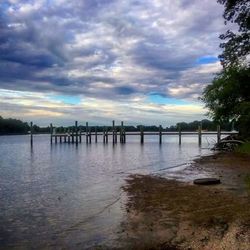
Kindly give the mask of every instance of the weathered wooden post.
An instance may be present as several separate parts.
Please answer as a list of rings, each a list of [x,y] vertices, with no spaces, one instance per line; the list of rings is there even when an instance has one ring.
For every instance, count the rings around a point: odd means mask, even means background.
[[[50,125],[50,142],[52,145],[53,141],[53,136],[52,138],[53,130],[53,126],[51,122]]]
[[[54,128],[55,130],[55,135],[54,133],[55,138],[55,142],[57,145],[57,133],[56,128]]]
[[[95,142],[96,144],[98,139],[97,136],[97,127],[95,125]]]
[[[85,129],[86,127],[85,131],[86,129],[85,135],[86,133],[86,143],[88,143],[89,142],[88,137],[88,122],[86,122],[86,126]]]
[[[61,145],[62,142],[62,136],[60,134],[59,139]]]
[[[201,129],[201,125],[199,125],[198,128],[198,143],[200,147],[202,143],[202,138]]]
[[[92,130],[90,126],[89,129],[89,133],[88,134],[89,138],[89,142],[90,144],[92,140],[92,136],[91,131]]]
[[[66,143],[66,129],[64,127],[63,131],[64,137],[64,143]]]
[[[106,143],[110,142],[109,141],[109,128],[107,126],[106,131]]]
[[[217,143],[219,143],[221,139],[221,129],[219,124],[217,127]]]
[[[162,125],[160,125],[159,128],[159,144],[162,144]]]
[[[117,132],[117,128],[115,128],[115,143],[117,143],[117,136],[118,138]]]
[[[121,121],[120,135],[120,142],[123,143],[123,121]]]
[[[142,145],[144,142],[144,134],[143,127],[141,124],[140,129],[140,141]]]
[[[32,147],[33,145],[33,122],[30,122],[30,141]]]
[[[113,145],[115,142],[115,122],[113,119],[112,124],[112,136],[113,138],[112,137],[113,141]]]
[[[82,130],[80,126],[79,135],[79,143],[83,142],[82,141]]]
[[[74,143],[75,142],[74,137],[74,129],[73,127],[71,131],[72,143]]]
[[[75,137],[76,141],[76,144],[78,144],[78,123],[79,122],[75,121],[75,135],[76,139]]]
[[[105,143],[105,127],[103,127],[103,143]]]
[[[179,132],[179,145],[181,145],[181,126],[179,124],[178,128]]]
[[[124,126],[123,133],[123,142],[126,143],[126,131]]]
[[[70,143],[70,129],[68,128],[67,132],[67,136],[68,144]]]

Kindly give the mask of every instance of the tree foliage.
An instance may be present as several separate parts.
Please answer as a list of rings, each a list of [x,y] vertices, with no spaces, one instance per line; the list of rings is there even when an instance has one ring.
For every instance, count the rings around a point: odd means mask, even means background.
[[[247,137],[250,137],[250,130],[249,132],[250,124],[250,67],[247,56],[249,56],[250,48],[250,0],[216,0],[225,6],[225,8],[223,16],[225,20],[225,25],[229,22],[236,24],[238,27],[238,31],[236,32],[229,30],[220,36],[220,38],[226,41],[219,46],[224,49],[222,55],[219,56],[224,70],[215,77],[212,83],[206,87],[201,98],[209,110],[208,114],[216,121],[220,123],[227,121],[237,121],[239,130],[241,134]]]
[[[10,118],[6,119],[5,119],[0,116],[0,134],[11,134],[16,133],[21,134],[26,133],[28,132],[30,128],[28,124],[19,120]]]
[[[211,118],[219,123],[228,121],[233,120],[238,122],[240,131],[243,134],[248,134],[247,130],[250,126],[250,71],[248,67],[244,67],[232,67],[225,69],[214,79],[212,84],[207,86],[203,92],[202,101],[205,102],[205,106],[209,109],[208,115],[209,114]]]
[[[225,20],[225,25],[229,22],[236,24],[238,27],[238,31],[236,32],[229,30],[224,34],[220,34],[220,38],[226,41],[220,44],[220,47],[223,48],[223,53],[219,57],[221,61],[224,68],[232,66],[239,65],[245,61],[246,57],[249,53],[250,49],[250,1],[248,0],[218,0],[219,3],[224,4],[225,8],[223,16]]]

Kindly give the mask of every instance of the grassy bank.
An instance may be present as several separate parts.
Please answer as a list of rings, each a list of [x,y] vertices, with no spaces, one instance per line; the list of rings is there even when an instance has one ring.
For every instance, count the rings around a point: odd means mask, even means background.
[[[250,155],[250,142],[247,142],[237,148],[237,152]]]

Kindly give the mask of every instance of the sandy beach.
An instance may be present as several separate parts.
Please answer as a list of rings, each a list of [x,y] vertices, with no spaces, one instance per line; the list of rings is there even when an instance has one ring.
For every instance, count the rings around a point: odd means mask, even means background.
[[[221,153],[196,160],[190,169],[213,172],[214,176],[218,176],[221,180],[221,184],[212,186],[199,186],[195,185],[191,182],[180,182],[163,178],[158,176],[144,175],[132,175],[127,179],[127,183],[123,188],[128,197],[126,205],[126,217],[121,225],[117,247],[123,249],[222,249],[250,249],[250,188],[249,184],[250,168],[250,157],[235,153]]]

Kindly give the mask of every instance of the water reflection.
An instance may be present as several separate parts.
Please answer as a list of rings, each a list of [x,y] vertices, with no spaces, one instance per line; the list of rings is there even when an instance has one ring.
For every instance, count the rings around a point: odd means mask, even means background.
[[[3,248],[11,247],[34,248],[58,248],[62,246],[72,248],[90,247],[100,243],[106,243],[114,239],[123,215],[121,196],[121,187],[124,183],[124,179],[130,174],[139,173],[139,174],[158,173],[175,179],[177,175],[184,175],[185,163],[190,161],[195,156],[208,153],[208,143],[203,139],[202,149],[198,147],[197,137],[188,136],[182,139],[182,146],[178,145],[178,137],[170,136],[164,137],[161,146],[157,137],[145,137],[145,144],[140,144],[139,138],[127,136],[127,144],[113,144],[110,139],[108,144],[102,142],[102,136],[98,136],[98,143],[86,144],[85,139],[79,144],[66,143],[50,144],[49,136],[35,136],[32,148],[28,136],[0,137],[0,203],[0,243]]]

